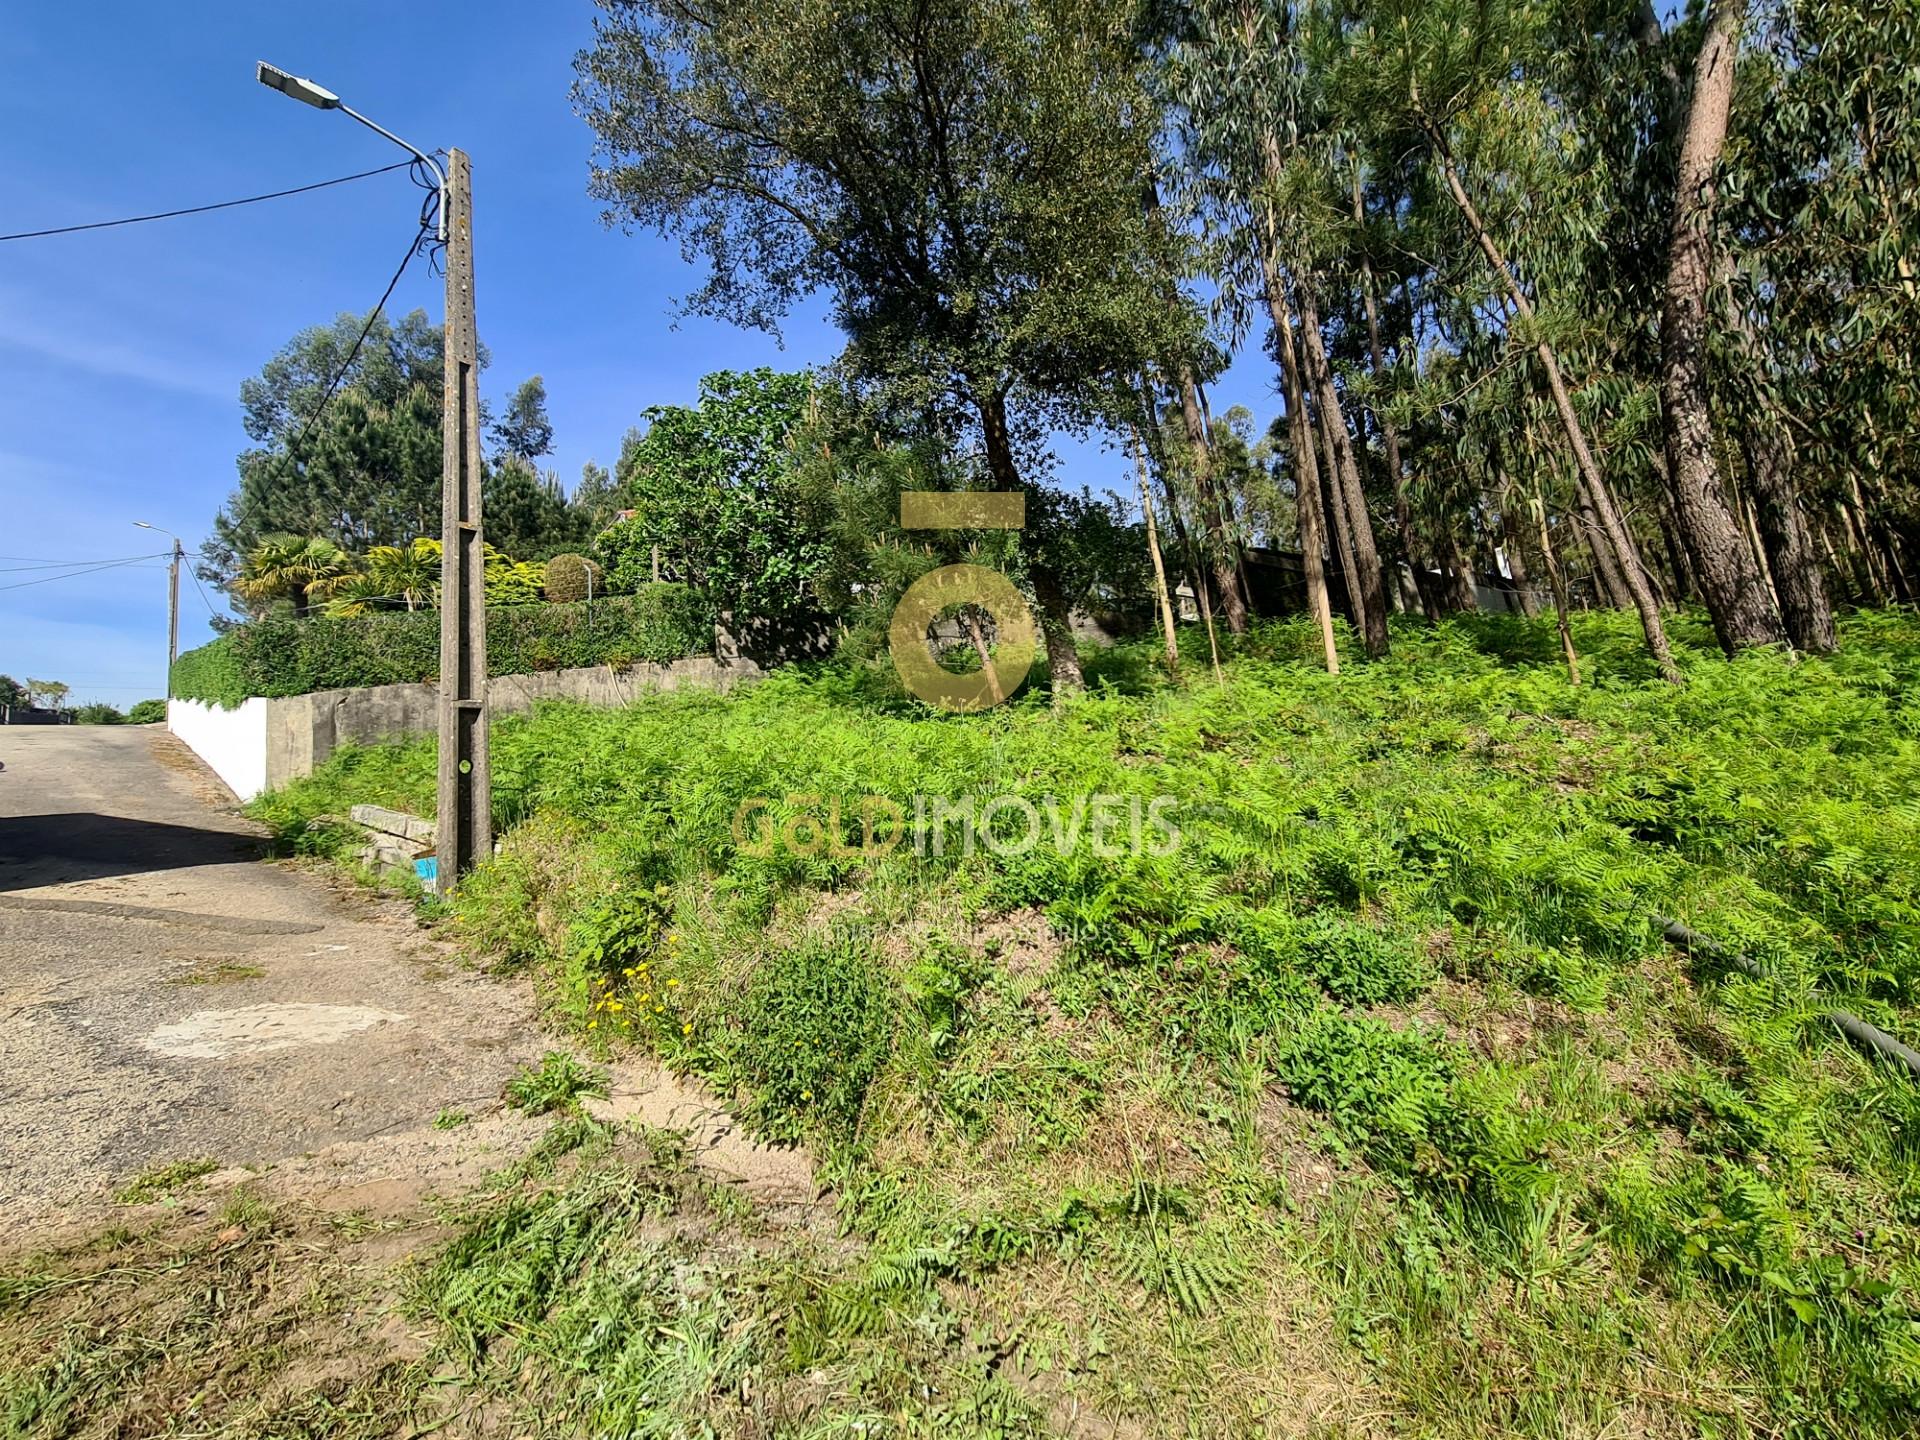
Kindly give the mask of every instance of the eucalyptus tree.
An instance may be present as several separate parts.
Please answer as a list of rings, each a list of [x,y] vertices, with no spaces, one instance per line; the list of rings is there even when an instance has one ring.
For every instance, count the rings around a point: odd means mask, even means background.
[[[1767,0],[1756,8],[1720,184],[1729,344],[1718,357],[1749,453],[1756,517],[1793,643],[1809,650],[1830,647],[1832,630],[1819,564],[1806,564],[1809,552],[1823,557],[1833,582],[1862,600],[1914,599],[1920,553],[1920,205],[1920,66],[1920,12],[1867,0]]]
[[[1538,93],[1530,71],[1539,68],[1547,7],[1529,0],[1348,0],[1340,6],[1339,49],[1330,63],[1329,87],[1356,124],[1372,126],[1378,143],[1391,150],[1421,148],[1509,306],[1507,333],[1534,353],[1579,477],[1582,501],[1593,511],[1642,625],[1649,650],[1665,679],[1680,680],[1647,570],[1582,422],[1551,333],[1560,317],[1550,309],[1544,316],[1510,247],[1495,234],[1468,184],[1478,179],[1462,165],[1461,146],[1511,98],[1528,100]]]
[[[1783,642],[1786,637],[1774,601],[1726,497],[1717,461],[1709,399],[1708,356],[1710,296],[1716,265],[1713,219],[1716,169],[1724,149],[1733,101],[1736,60],[1746,0],[1712,0],[1693,72],[1692,90],[1677,164],[1661,328],[1662,403],[1667,461],[1678,519],[1721,645],[1730,654],[1743,647]]]
[[[1180,323],[1155,279],[1165,272],[1141,197],[1158,117],[1139,85],[1141,56],[1131,14],[1090,0],[779,0],[744,7],[712,0],[603,0],[592,47],[577,58],[576,104],[599,138],[590,187],[613,221],[674,234],[709,271],[689,310],[772,329],[798,299],[824,291],[849,342],[847,369],[971,421],[995,488],[1039,494],[1020,440],[1085,418],[1085,388],[1168,350],[1163,327]],[[1042,524],[1028,534],[1029,571],[1057,688],[1079,686],[1059,540]]]
[[[1345,199],[1324,132],[1324,107],[1297,27],[1306,8],[1284,0],[1189,0],[1170,14],[1161,87],[1176,107],[1182,203],[1202,218],[1233,330],[1243,331],[1254,298],[1266,308],[1287,402],[1288,444],[1310,607],[1320,624],[1329,669],[1337,668],[1322,559],[1327,544],[1349,575],[1348,592],[1370,655],[1387,653],[1386,602],[1380,559],[1354,442],[1321,331],[1318,296],[1344,240]]]

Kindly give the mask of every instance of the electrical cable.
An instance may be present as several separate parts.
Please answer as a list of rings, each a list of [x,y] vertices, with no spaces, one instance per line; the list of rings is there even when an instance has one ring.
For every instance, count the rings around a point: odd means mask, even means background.
[[[418,161],[401,161],[390,165],[289,189],[227,201],[113,220],[0,235],[0,242],[49,237],[181,217],[253,204],[293,196],[376,176],[416,165]]]
[[[346,360],[330,381],[318,404],[287,445],[284,453],[297,460],[296,452],[320,418],[340,382],[350,370],[367,337],[414,255],[425,254],[431,272],[436,275],[444,273],[442,262],[444,246],[437,238],[440,206],[444,197],[428,166],[417,157],[386,168],[406,167],[413,182],[426,192],[419,215],[419,227],[408,252],[380,300],[369,315]],[[235,491],[229,502],[236,507],[232,519],[243,523],[252,519],[243,490]],[[444,159],[445,150],[435,150],[433,154]]]
[[[403,258],[376,304],[370,312],[346,359],[330,380],[315,408],[288,446],[287,454],[293,457],[307,435],[323,414],[341,381],[351,368],[375,322],[380,316],[409,265],[419,251],[421,239],[429,233],[428,223],[423,219],[420,228],[410,240]]]
[[[62,562],[40,561],[24,564],[0,566],[0,573],[54,569],[67,569],[98,564],[143,560],[155,557],[147,555],[137,555],[130,557],[102,557],[98,559],[79,560]],[[0,557],[9,559],[26,557]]]
[[[207,594],[195,569],[189,564],[187,571],[210,617],[216,620],[220,618],[218,613]]]
[[[112,561],[90,565],[84,568],[70,570],[65,573],[0,586],[0,592],[48,583],[53,581],[93,574],[108,570],[136,565],[147,560],[164,558],[172,552],[163,552],[159,555],[138,557],[130,560]]]

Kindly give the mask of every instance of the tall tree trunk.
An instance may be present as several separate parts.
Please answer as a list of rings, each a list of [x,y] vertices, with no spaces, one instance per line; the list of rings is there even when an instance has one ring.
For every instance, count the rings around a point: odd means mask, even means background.
[[[963,625],[986,676],[991,704],[996,705],[1003,703],[1006,698],[997,669],[994,665],[988,638],[976,607],[968,606],[961,611]]]
[[[1139,490],[1148,545],[1154,575],[1155,589],[1163,632],[1169,678],[1178,679],[1179,661],[1175,625],[1148,479],[1148,462],[1139,430],[1135,427],[1132,437],[1138,473]]]
[[[1208,539],[1209,561],[1230,632],[1243,634],[1247,626],[1247,608],[1238,585],[1239,547],[1227,523],[1228,508],[1220,492],[1219,477],[1214,473],[1210,424],[1190,360],[1184,355],[1174,358],[1173,369],[1190,460],[1188,471],[1192,478],[1201,524]],[[1159,222],[1161,203],[1156,184],[1149,180],[1144,187],[1143,203],[1150,221]],[[1169,277],[1164,285],[1169,309],[1178,303],[1174,283]],[[1157,426],[1158,410],[1149,410],[1149,419]]]
[[[1084,689],[1084,678],[1072,636],[1069,605],[1055,571],[1034,546],[1029,552],[1028,571],[1040,609],[1040,627],[1047,652],[1055,697]],[[998,490],[1023,493],[1027,490],[1015,459],[1007,419],[1004,395],[994,386],[976,386],[974,396],[981,423],[989,473]]]
[[[1764,425],[1744,427],[1742,437],[1758,529],[1773,573],[1783,621],[1792,644],[1801,651],[1818,654],[1831,652],[1837,645],[1834,624],[1818,557],[1799,507],[1786,446],[1778,431]]]
[[[1865,547],[1878,571],[1883,594],[1890,600],[1912,601],[1915,596],[1901,557],[1901,547],[1894,531],[1883,519],[1884,495],[1877,490],[1875,498],[1883,502],[1879,507],[1871,503],[1862,490],[1858,474],[1849,476],[1857,523]]]
[[[1537,524],[1543,562],[1547,571],[1555,608],[1556,622],[1571,685],[1578,686],[1580,682],[1577,652],[1572,638],[1568,614],[1567,587],[1552,542],[1547,522],[1544,502],[1536,496],[1530,505]]]
[[[1303,355],[1314,387],[1333,462],[1332,476],[1344,513],[1364,603],[1356,595],[1355,608],[1364,612],[1363,639],[1368,654],[1376,659],[1388,653],[1387,604],[1378,550],[1343,409],[1326,353],[1311,287],[1305,280],[1296,280]]]
[[[1659,494],[1658,521],[1670,568],[1674,577],[1674,593],[1680,601],[1696,598],[1698,592],[1685,546],[1679,537],[1678,526],[1674,516],[1674,504],[1664,459],[1656,455],[1653,463],[1660,483]]]
[[[1503,538],[1503,549],[1511,579],[1514,583],[1516,600],[1523,615],[1531,618],[1539,615],[1539,605],[1524,552],[1524,543],[1519,526],[1512,512],[1510,496],[1503,496],[1501,503],[1501,519]]]
[[[1309,610],[1321,635],[1325,667],[1331,675],[1340,671],[1324,568],[1325,533],[1319,497],[1321,488],[1312,424],[1307,408],[1301,367],[1293,338],[1292,318],[1279,269],[1273,253],[1273,230],[1270,212],[1267,218],[1267,238],[1260,255],[1269,314],[1281,362],[1296,499],[1296,514]]]
[[[1633,603],[1632,596],[1615,561],[1612,547],[1592,506],[1581,492],[1578,502],[1581,529],[1594,563],[1594,586],[1601,603],[1608,608],[1630,608]]]
[[[1735,513],[1749,546],[1749,553],[1760,576],[1761,584],[1776,616],[1781,615],[1778,595],[1750,497],[1742,486],[1730,478],[1727,492],[1733,503]]]
[[[1839,508],[1844,527],[1858,568],[1864,579],[1863,593],[1877,605],[1887,604],[1892,594],[1882,558],[1860,512],[1860,494],[1857,483],[1853,487],[1854,505],[1842,501]]]
[[[1584,434],[1551,343],[1542,337],[1535,346],[1553,403],[1575,461],[1582,489],[1602,526],[1606,542],[1612,548],[1641,621],[1648,648],[1663,679],[1680,684],[1684,678],[1675,663],[1659,610],[1646,579],[1635,547]],[[1444,136],[1435,125],[1426,129],[1449,193],[1472,231],[1481,250],[1517,311],[1530,322],[1536,318],[1534,308],[1466,193]]]
[[[1450,527],[1442,526],[1438,542],[1438,548],[1444,569],[1442,588],[1444,597],[1443,605],[1449,613],[1471,613],[1477,611],[1478,605],[1471,562],[1463,552],[1456,536]]]
[[[1316,416],[1316,436],[1319,447],[1319,474],[1321,485],[1318,501],[1322,515],[1326,516],[1330,544],[1340,563],[1345,593],[1356,633],[1364,633],[1367,621],[1366,595],[1361,585],[1346,510],[1335,477],[1338,468],[1328,430],[1325,409],[1317,404],[1312,407]]]
[[[1207,635],[1216,683],[1224,683],[1209,591],[1200,555],[1183,518],[1180,503],[1171,479],[1171,465],[1162,448],[1157,448],[1153,440],[1149,439],[1148,450],[1155,460],[1161,484],[1162,497],[1182,554],[1186,557],[1188,581]],[[1143,371],[1141,378],[1141,389],[1147,415],[1152,416],[1158,412],[1150,377]],[[1156,426],[1148,431],[1149,437],[1159,434]]]
[[[1208,540],[1209,562],[1229,632],[1243,634],[1247,627],[1247,612],[1237,584],[1237,547],[1227,527],[1225,513],[1213,471],[1211,438],[1200,406],[1197,388],[1190,370],[1182,360],[1177,375],[1183,426],[1187,441],[1196,502]]]
[[[1374,422],[1381,435],[1396,528],[1400,544],[1400,557],[1408,566],[1424,613],[1430,621],[1439,618],[1439,607],[1432,593],[1426,560],[1415,531],[1402,463],[1398,429],[1386,412],[1375,410]],[[1386,368],[1370,260],[1363,252],[1361,256],[1361,290],[1368,333],[1370,364],[1376,381],[1383,381]],[[1355,168],[1353,185],[1353,217],[1357,226],[1365,223],[1364,204],[1359,170]]]
[[[1662,374],[1661,390],[1666,454],[1679,524],[1721,647],[1730,655],[1745,647],[1785,642],[1786,636],[1728,501],[1715,458],[1708,395],[1706,349],[1712,258],[1713,172],[1725,144],[1733,92],[1736,51],[1745,0],[1712,0],[1705,36],[1695,66],[1693,91],[1680,151],[1661,328]]]

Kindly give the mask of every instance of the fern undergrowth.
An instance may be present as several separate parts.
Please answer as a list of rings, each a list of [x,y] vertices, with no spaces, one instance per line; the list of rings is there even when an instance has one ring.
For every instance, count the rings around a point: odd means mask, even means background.
[[[1650,676],[1626,616],[1579,618],[1588,685],[1568,686],[1547,624],[1499,616],[1396,629],[1393,659],[1322,674],[1303,626],[1276,623],[1233,643],[1225,685],[1159,680],[1147,647],[1093,656],[1090,693],[1055,710],[1039,692],[977,717],[933,717],[857,666],[785,671],[736,696],[663,695],[621,712],[554,706],[495,730],[495,813],[510,823],[503,851],[462,886],[447,921],[477,957],[529,968],[596,1047],[641,1046],[731,1095],[762,1134],[812,1143],[867,1259],[828,1280],[783,1279],[782,1364],[839,1363],[849,1396],[884,1393],[874,1336],[952,1356],[983,1344],[1036,1382],[905,1401],[914,1424],[949,1433],[1023,1433],[1058,1395],[1154,1433],[1256,1433],[1312,1412],[1362,1429],[1385,1397],[1396,1427],[1430,1433],[1906,1434],[1920,1385],[1920,1089],[1848,1048],[1819,1017],[1839,1003],[1914,1042],[1920,1031],[1920,624],[1906,614],[1851,616],[1835,658],[1721,660],[1701,619],[1675,619],[1685,687]],[[359,801],[431,808],[431,745],[351,750],[256,807],[292,847],[327,848],[319,818]],[[867,796],[897,809],[1008,795],[1048,816],[1041,843],[1022,853],[860,853]],[[1089,828],[1056,845],[1054,814],[1086,795],[1115,796],[1119,816],[1170,796],[1179,845],[1103,854]],[[629,1286],[635,1314],[661,1315],[665,1256],[602,1249],[566,1273]],[[1670,952],[1652,917],[1669,914],[1764,962],[1764,981]],[[719,1290],[684,1311],[723,1348],[731,1301]],[[436,1310],[456,1334],[488,1298],[445,1292]],[[622,1350],[640,1388],[686,1384]],[[571,1311],[533,1308],[542,1337],[569,1335]],[[735,1385],[742,1359],[720,1348],[705,1375]]]

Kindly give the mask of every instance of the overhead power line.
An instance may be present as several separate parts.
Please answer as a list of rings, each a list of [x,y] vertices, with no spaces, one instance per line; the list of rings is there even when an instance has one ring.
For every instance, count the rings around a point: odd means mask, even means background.
[[[84,567],[100,564],[127,562],[152,558],[148,554],[129,557],[107,557],[57,562],[46,560],[34,560],[30,563],[0,565],[0,573]],[[25,560],[29,557],[0,557],[9,560]]]
[[[0,586],[0,592],[48,583],[59,580],[95,574],[103,571],[137,565],[153,560],[165,558],[172,552],[162,552],[155,555],[144,556],[94,563],[81,568],[67,570],[63,573]]]
[[[211,619],[219,619],[218,613],[207,594],[199,576],[193,566],[189,565],[187,571]]]
[[[293,196],[376,176],[410,166],[413,161],[401,161],[391,165],[288,189],[226,201],[112,220],[0,235],[0,242],[49,237],[124,226],[211,212]]]
[[[341,381],[350,370],[374,324],[380,317],[404,273],[419,250],[421,242],[429,232],[428,222],[423,218],[419,229],[410,240],[402,259],[380,298],[370,312],[345,360],[330,379],[319,401],[288,447],[288,455],[295,456],[305,438],[323,414]]]

